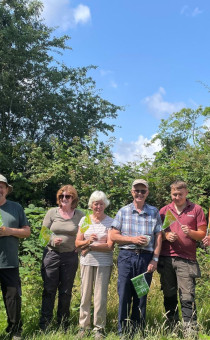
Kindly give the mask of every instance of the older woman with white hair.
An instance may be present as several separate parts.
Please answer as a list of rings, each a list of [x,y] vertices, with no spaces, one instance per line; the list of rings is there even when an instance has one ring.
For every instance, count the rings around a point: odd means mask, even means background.
[[[107,299],[108,286],[110,278],[113,261],[113,243],[110,238],[111,226],[113,219],[104,213],[105,208],[109,205],[109,201],[106,196],[102,191],[94,191],[90,197],[88,205],[92,212],[90,216],[91,223],[88,228],[83,234],[81,231],[81,227],[84,222],[84,216],[79,223],[79,230],[76,239],[75,245],[82,250],[80,259],[81,281],[81,298],[79,324],[81,328],[80,327],[79,337],[81,338],[86,335],[86,331],[90,331],[91,325],[90,315],[91,299],[94,287],[94,320],[93,320],[95,339],[99,339],[103,337],[103,334],[106,323]]]

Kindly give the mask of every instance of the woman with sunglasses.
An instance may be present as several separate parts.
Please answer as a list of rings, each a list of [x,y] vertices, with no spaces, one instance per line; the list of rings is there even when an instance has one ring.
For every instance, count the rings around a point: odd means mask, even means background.
[[[76,189],[70,185],[65,185],[59,189],[56,196],[58,207],[50,209],[44,218],[43,225],[51,230],[52,234],[49,242],[44,252],[42,264],[42,275],[44,286],[42,297],[42,303],[40,323],[40,328],[45,331],[52,319],[55,299],[57,288],[58,290],[58,297],[57,320],[58,326],[62,325],[66,331],[69,326],[70,310],[70,303],[73,284],[78,265],[78,255],[75,251],[75,241],[79,222],[84,215],[80,210],[76,209],[78,202],[78,197]]]

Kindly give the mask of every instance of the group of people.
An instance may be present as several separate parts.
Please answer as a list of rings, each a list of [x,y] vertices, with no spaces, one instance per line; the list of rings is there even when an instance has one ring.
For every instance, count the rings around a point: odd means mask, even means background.
[[[52,231],[49,242],[43,253],[42,266],[43,289],[40,322],[40,328],[44,331],[48,328],[52,320],[56,293],[58,289],[57,324],[67,330],[70,324],[70,304],[73,285],[78,266],[78,257],[80,253],[81,297],[78,338],[83,338],[91,332],[91,300],[94,291],[94,302],[93,331],[96,339],[102,339],[106,324],[108,286],[112,269],[114,243],[119,245],[118,266],[118,278],[117,287],[119,298],[118,321],[118,332],[120,337],[127,335],[131,337],[139,330],[143,331],[145,326],[147,294],[139,299],[132,283],[131,279],[143,273],[149,286],[152,280],[152,275],[155,270],[159,272],[167,319],[170,326],[174,327],[179,321],[177,290],[179,292],[184,332],[197,332],[197,320],[195,300],[195,279],[200,276],[199,266],[196,260],[196,241],[203,241],[204,245],[209,245],[209,238],[206,234],[207,223],[202,208],[187,199],[188,192],[186,183],[182,181],[175,181],[171,186],[171,194],[172,202],[164,207],[159,212],[157,208],[146,203],[149,192],[148,183],[143,179],[138,179],[133,182],[131,190],[133,201],[119,210],[114,219],[105,214],[105,210],[110,202],[102,191],[94,191],[89,199],[88,206],[91,211],[86,224],[87,216],[81,211],[77,209],[78,197],[76,189],[70,185],[66,185],[60,188],[57,193],[57,207],[49,210],[44,218],[43,225]],[[17,203],[8,200],[7,195],[12,191],[12,187],[4,176],[0,174],[0,212],[2,219],[2,226],[0,226],[0,282],[8,319],[8,326],[6,330],[15,339],[20,339],[22,327],[21,316],[21,288],[18,265],[18,246],[19,238],[30,237],[30,227],[22,207]],[[175,215],[176,221],[163,231],[162,224],[169,209]]]

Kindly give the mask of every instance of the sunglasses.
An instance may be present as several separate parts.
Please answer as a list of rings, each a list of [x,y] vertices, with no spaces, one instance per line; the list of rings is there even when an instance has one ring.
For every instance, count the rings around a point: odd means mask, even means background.
[[[61,194],[60,196],[59,194],[59,199],[62,200],[65,198],[68,200],[68,199],[72,198],[73,200],[73,196],[71,195],[65,195]]]
[[[133,190],[134,193],[139,194],[140,193],[144,195],[145,193],[146,195],[147,190],[141,189],[143,190]]]

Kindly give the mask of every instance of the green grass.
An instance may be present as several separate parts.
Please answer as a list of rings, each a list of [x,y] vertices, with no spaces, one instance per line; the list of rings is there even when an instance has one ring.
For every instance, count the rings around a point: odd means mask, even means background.
[[[22,316],[24,325],[23,330],[23,337],[26,339],[54,339],[58,340],[69,339],[76,339],[76,335],[78,331],[78,325],[80,298],[80,284],[79,269],[77,273],[73,290],[71,306],[71,326],[66,334],[61,330],[56,330],[56,318],[53,320],[51,329],[45,335],[39,331],[39,316],[41,303],[42,283],[41,277],[38,270],[25,275],[22,277],[22,288],[23,292],[22,303]],[[147,312],[147,323],[144,340],[170,340],[183,339],[180,327],[172,333],[168,331],[166,325],[166,320],[163,305],[163,296],[160,288],[159,275],[155,272],[150,291],[148,295]],[[199,332],[199,339],[210,340],[210,314],[209,307],[210,303],[209,284],[209,259],[201,258],[202,278],[198,280],[196,289],[197,293],[197,303]],[[117,283],[117,275],[116,256],[108,293],[107,318],[107,325],[106,329],[107,335],[106,339],[111,340],[120,339],[117,335],[117,322],[118,306]],[[2,299],[0,296],[0,339],[7,339],[4,330],[6,327],[6,314]],[[135,340],[143,338],[140,333],[135,336]]]

